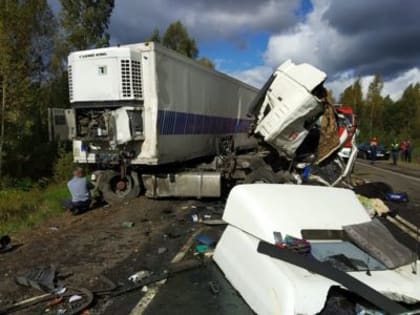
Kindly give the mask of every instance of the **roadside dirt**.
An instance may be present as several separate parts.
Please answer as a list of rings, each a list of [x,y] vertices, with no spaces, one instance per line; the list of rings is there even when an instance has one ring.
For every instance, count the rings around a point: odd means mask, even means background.
[[[60,280],[65,286],[94,288],[99,285],[97,278],[101,274],[106,276],[120,286],[126,285],[128,276],[142,269],[158,270],[168,264],[197,226],[190,221],[191,205],[204,205],[209,203],[192,200],[162,200],[156,201],[142,197],[123,204],[96,209],[79,216],[73,216],[69,213],[46,222],[36,229],[17,235],[10,235],[14,244],[20,246],[9,253],[0,254],[0,308],[14,302],[26,299],[42,293],[33,289],[28,289],[16,284],[13,278],[34,268],[54,264],[62,275],[67,275],[66,279]],[[130,303],[128,298],[124,310],[112,311],[111,303],[104,299],[97,302],[91,313],[127,314],[138,299],[136,295]],[[44,314],[46,302],[34,307],[13,314]],[[123,222],[133,222],[133,227],[125,227]],[[159,254],[159,247],[164,253]]]
[[[142,197],[126,203],[93,210],[79,216],[73,216],[69,213],[50,220],[30,231],[11,236],[13,244],[19,246],[14,250],[0,255],[0,309],[15,302],[39,295],[41,292],[20,286],[15,283],[14,278],[34,268],[53,264],[59,269],[59,275],[67,277],[58,280],[66,287],[85,288],[92,290],[104,289],[104,284],[97,278],[103,274],[121,288],[130,287],[128,277],[137,271],[146,269],[156,272],[166,269],[172,259],[195,231],[204,226],[191,222],[191,213],[212,214],[214,219],[220,215],[220,205],[217,201],[177,200],[152,200]],[[187,302],[191,300],[197,300],[195,313],[206,314],[222,313],[229,314],[246,314],[251,312],[232,288],[223,288],[228,294],[216,300],[208,288],[208,281],[222,277],[214,266],[204,272],[190,273],[185,276],[176,276],[168,282],[160,295],[150,306],[149,314],[188,314],[193,310]],[[143,294],[140,289],[114,298],[103,297],[97,298],[87,314],[129,314]],[[420,184],[392,173],[384,173],[378,168],[367,168],[360,164],[355,167],[356,174],[364,179],[387,181],[398,191],[408,190],[411,199],[412,194],[409,188],[417,190]],[[12,314],[57,314],[57,306],[46,313],[47,301]],[[401,214],[415,224],[420,222],[418,207],[413,204],[414,208],[398,209]],[[406,245],[411,248],[418,248],[418,243],[408,238]],[[223,229],[212,228],[208,233],[216,232],[220,234]],[[134,223],[132,227],[124,226],[126,222]],[[396,238],[401,232],[395,231]]]

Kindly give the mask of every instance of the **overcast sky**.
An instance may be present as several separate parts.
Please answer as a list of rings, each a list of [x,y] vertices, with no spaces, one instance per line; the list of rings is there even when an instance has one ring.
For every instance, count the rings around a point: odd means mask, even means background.
[[[407,84],[420,81],[420,2],[416,0],[334,0],[176,0],[116,0],[110,27],[112,44],[122,44],[143,41],[156,27],[163,30],[173,21],[181,20],[198,42],[201,55],[208,57],[215,61],[218,70],[231,74],[256,86],[261,86],[274,68],[287,59],[291,59],[296,62],[310,62],[328,73],[329,79],[327,85],[334,90],[336,96],[357,77],[361,77],[365,89],[375,73],[381,73],[386,81],[384,92],[397,99]]]

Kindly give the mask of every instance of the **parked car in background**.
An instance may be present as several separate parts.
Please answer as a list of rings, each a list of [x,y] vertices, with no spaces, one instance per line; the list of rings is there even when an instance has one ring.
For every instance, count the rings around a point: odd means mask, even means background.
[[[370,148],[370,144],[365,142],[358,145],[358,157],[361,158],[366,159],[370,159],[371,152]],[[388,160],[390,157],[390,151],[386,149],[387,148],[382,145],[378,145],[377,148],[376,160]]]

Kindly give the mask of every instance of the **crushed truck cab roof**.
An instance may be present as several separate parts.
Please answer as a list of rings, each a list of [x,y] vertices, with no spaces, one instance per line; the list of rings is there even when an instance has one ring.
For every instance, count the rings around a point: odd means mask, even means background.
[[[223,219],[229,224],[215,250],[214,259],[227,278],[255,312],[259,314],[316,314],[324,308],[330,289],[334,286],[340,286],[366,298],[362,289],[358,291],[347,287],[332,277],[315,272],[287,261],[279,259],[259,251],[262,243],[282,246],[278,239],[288,236],[304,239],[302,231],[338,231],[346,234],[345,227],[357,227],[370,223],[374,223],[358,200],[353,191],[347,189],[323,187],[274,184],[237,185],[231,192],[228,198]],[[311,245],[310,258],[318,262],[332,264],[327,267],[360,284],[359,288],[367,288],[384,300],[388,300],[391,306],[401,307],[395,302],[416,303],[420,301],[420,275],[413,273],[413,264],[407,263],[391,270],[375,259],[371,252],[346,239],[332,238],[307,240]],[[343,270],[331,263],[337,256],[344,257],[349,263],[355,263],[354,270]],[[340,245],[343,249],[340,253]]]
[[[287,234],[302,238],[301,231],[313,229],[340,230],[345,225],[356,224],[370,221],[370,217],[351,190],[338,188],[329,188],[318,186],[274,185],[254,184],[252,185],[241,185],[234,188],[231,193],[227,202],[223,218],[227,223],[240,229],[260,239],[270,243],[274,242],[273,231],[281,232],[283,236]]]

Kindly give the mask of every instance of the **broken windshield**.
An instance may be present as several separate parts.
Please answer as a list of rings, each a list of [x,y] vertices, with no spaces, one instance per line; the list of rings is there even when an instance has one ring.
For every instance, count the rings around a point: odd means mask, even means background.
[[[373,271],[386,270],[387,268],[380,262],[353,244],[347,241],[311,241],[311,253],[318,261],[330,263],[333,267],[345,272],[358,271],[365,271],[369,270]]]

